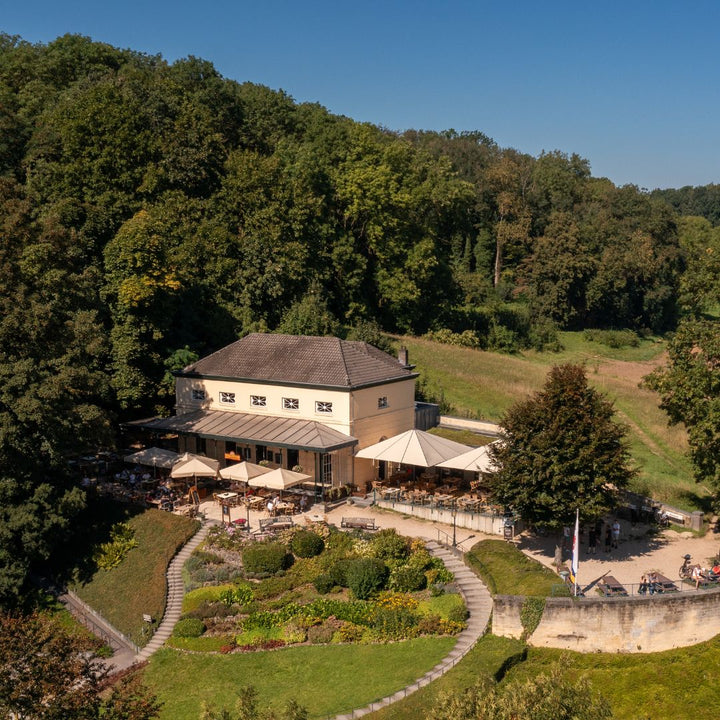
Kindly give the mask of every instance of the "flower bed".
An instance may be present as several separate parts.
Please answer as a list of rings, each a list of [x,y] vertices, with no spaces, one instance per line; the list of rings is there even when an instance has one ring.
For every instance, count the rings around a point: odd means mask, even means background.
[[[257,543],[245,535],[220,528],[211,530],[202,549],[189,558],[185,583],[192,588],[183,601],[184,618],[192,622],[179,624],[182,630],[205,628],[196,638],[173,638],[171,644],[180,648],[221,652],[266,650],[295,644],[381,643],[431,635],[452,635],[462,631],[467,612],[461,596],[452,590],[453,577],[440,560],[429,555],[422,541],[405,538],[388,529],[371,535],[363,532],[344,533],[321,523],[307,528],[293,528],[282,532],[273,542]],[[209,578],[202,587],[195,587],[199,578]],[[219,582],[231,575],[233,582]]]

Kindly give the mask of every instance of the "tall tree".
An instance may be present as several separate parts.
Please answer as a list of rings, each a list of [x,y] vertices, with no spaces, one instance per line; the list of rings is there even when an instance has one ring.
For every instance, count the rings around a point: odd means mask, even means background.
[[[572,523],[577,509],[585,522],[605,514],[615,503],[617,490],[627,486],[634,473],[629,466],[629,452],[625,441],[626,429],[615,421],[612,404],[589,385],[583,366],[569,364],[552,367],[541,391],[511,407],[502,419],[502,442],[494,445],[492,452],[499,469],[493,478],[493,490],[498,502],[516,511],[529,523],[543,525],[557,530]]]
[[[720,323],[708,320],[687,320],[681,324],[668,346],[669,363],[667,367],[654,371],[646,380],[647,384],[658,392],[662,398],[661,406],[668,413],[671,423],[683,423],[688,431],[690,454],[696,481],[710,483],[720,493]]]

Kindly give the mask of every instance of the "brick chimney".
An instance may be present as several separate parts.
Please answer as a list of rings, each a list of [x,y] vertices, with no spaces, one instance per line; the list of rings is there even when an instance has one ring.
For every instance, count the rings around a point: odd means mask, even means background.
[[[398,355],[398,362],[404,367],[408,368],[408,361],[409,357],[407,348],[403,346],[399,348]]]

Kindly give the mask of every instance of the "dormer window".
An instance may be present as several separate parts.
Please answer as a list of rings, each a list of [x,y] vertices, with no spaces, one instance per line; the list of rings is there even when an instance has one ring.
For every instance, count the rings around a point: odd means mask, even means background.
[[[203,401],[206,399],[206,395],[205,390],[193,388],[192,391],[192,401]]]
[[[317,413],[322,413],[327,414],[333,412],[333,403],[325,401],[316,401],[315,408]]]
[[[267,400],[266,396],[251,395],[250,397],[251,403],[250,403],[252,407],[267,407]]]
[[[383,409],[388,407],[389,405],[387,396],[382,396],[378,398],[378,409]]]
[[[283,405],[283,409],[288,410],[292,410],[296,411],[299,410],[299,398],[283,398],[282,401]]]
[[[219,400],[221,404],[235,404],[235,392],[228,392],[220,391],[219,396]]]

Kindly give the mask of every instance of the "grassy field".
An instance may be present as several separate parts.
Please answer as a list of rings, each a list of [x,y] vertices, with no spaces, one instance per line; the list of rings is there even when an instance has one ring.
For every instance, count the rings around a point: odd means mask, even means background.
[[[506,410],[515,402],[540,389],[552,365],[569,362],[585,363],[590,382],[614,402],[620,420],[628,426],[631,454],[639,470],[633,489],[687,509],[706,509],[708,490],[694,482],[687,456],[687,438],[683,427],[668,427],[666,414],[660,408],[657,394],[639,386],[642,378],[664,362],[664,343],[657,339],[641,340],[638,347],[615,349],[584,339],[582,333],[560,333],[565,350],[558,353],[541,353],[530,351],[513,356],[445,345],[413,337],[398,338],[409,350],[411,359],[433,392],[441,392],[453,408],[452,414],[498,422]]]
[[[308,709],[311,718],[322,718],[363,706],[394,692],[417,679],[438,662],[452,649],[456,638],[420,638],[404,642],[381,645],[302,646],[267,652],[224,655],[190,654],[164,649],[154,655],[144,673],[144,679],[164,703],[161,718],[168,720],[198,720],[204,702],[210,701],[216,708],[234,708],[239,688],[252,685],[257,689],[262,702],[279,709],[290,699],[294,699]]]
[[[480,639],[464,659],[440,678],[404,699],[387,707],[367,715],[368,720],[414,720],[427,717],[437,698],[442,693],[460,694],[464,689],[472,686],[481,674],[486,674],[499,679],[506,667],[521,660],[525,651],[525,644],[518,640],[487,635]]]
[[[484,540],[474,545],[465,557],[467,563],[482,580],[493,594],[542,596],[544,597],[552,595],[553,587],[561,583],[557,575],[534,560],[530,559],[514,546],[502,540]]]
[[[73,588],[79,596],[118,629],[142,646],[146,642],[142,634],[142,617],[145,612],[158,619],[162,618],[165,606],[166,582],[165,574],[169,561],[175,553],[194,533],[197,527],[197,522],[159,510],[148,510],[132,517],[128,521],[135,530],[138,547],[130,550],[119,566],[109,571],[97,570],[85,583],[79,583]]]

